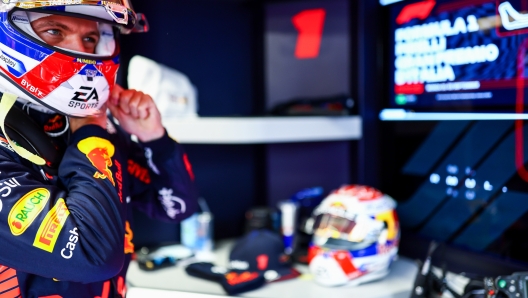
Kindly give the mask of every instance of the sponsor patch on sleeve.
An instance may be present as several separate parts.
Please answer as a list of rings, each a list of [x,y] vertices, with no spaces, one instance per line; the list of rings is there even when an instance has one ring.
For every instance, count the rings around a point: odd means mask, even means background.
[[[80,151],[85,154],[88,159],[97,170],[94,175],[95,178],[102,179],[108,179],[115,187],[115,183],[112,172],[110,168],[113,164],[111,157],[112,158],[115,152],[115,148],[112,143],[105,139],[100,138],[96,137],[89,137],[79,142],[77,146]]]
[[[38,231],[33,244],[36,247],[46,251],[52,253],[59,235],[63,227],[66,220],[70,213],[63,199],[59,199],[53,208],[49,211],[39,227]]]
[[[11,231],[14,236],[18,236],[24,233],[26,230],[43,210],[50,197],[50,194],[48,190],[44,188],[39,188],[29,192],[20,199],[18,201],[12,208],[8,216],[8,223]]]

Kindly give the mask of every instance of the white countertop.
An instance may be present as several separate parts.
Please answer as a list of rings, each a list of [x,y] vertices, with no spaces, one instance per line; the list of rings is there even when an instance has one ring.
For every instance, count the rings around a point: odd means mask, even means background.
[[[358,297],[363,298],[408,298],[410,294],[418,268],[415,262],[406,258],[400,257],[392,266],[391,271],[388,276],[383,279],[354,287],[345,286],[328,288],[316,284],[309,273],[307,266],[303,265],[295,265],[296,269],[303,273],[299,278],[267,284],[258,289],[240,294],[241,297],[251,297],[268,298],[272,297],[289,298],[319,298],[323,297],[342,298]],[[178,266],[161,269],[157,271],[148,272],[140,269],[137,263],[132,262],[128,271],[127,280],[129,288],[127,298],[151,297],[164,298],[174,297],[205,298],[227,296],[219,283],[190,276],[185,272],[184,266]],[[222,241],[217,244],[214,263],[221,266],[225,266],[228,260],[228,255],[234,241]]]

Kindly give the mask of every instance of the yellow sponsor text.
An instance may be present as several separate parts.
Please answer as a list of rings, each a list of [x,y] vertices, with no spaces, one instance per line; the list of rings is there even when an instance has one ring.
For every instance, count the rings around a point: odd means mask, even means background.
[[[66,220],[70,213],[63,199],[59,199],[53,208],[49,211],[39,227],[38,231],[33,244],[36,247],[46,251],[52,253],[59,235],[63,227]]]
[[[39,188],[29,192],[20,199],[12,208],[8,216],[8,224],[13,235],[17,236],[22,235],[45,207],[50,197],[50,192],[44,188]]]

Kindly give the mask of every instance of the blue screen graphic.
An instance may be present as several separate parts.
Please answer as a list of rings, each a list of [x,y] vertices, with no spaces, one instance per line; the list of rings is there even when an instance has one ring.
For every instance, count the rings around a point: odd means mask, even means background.
[[[390,108],[412,109],[418,111],[444,111],[448,112],[467,111],[524,112],[525,90],[528,85],[526,64],[528,60],[528,2],[523,0],[470,0],[464,1],[426,0],[424,1],[405,1],[391,6],[390,15],[391,20],[390,41]]]

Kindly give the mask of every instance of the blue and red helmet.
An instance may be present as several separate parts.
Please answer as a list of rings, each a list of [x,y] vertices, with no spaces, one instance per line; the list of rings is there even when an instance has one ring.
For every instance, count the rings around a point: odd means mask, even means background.
[[[356,285],[381,278],[388,274],[390,266],[397,255],[400,236],[399,221],[395,211],[396,203],[390,196],[372,187],[361,185],[345,185],[329,194],[313,212],[310,229],[313,234],[312,241],[309,248],[309,267],[317,283],[325,286]]]
[[[83,117],[96,114],[106,101],[115,84],[119,63],[120,48],[117,39],[119,34],[128,34],[132,32],[144,32],[148,30],[148,26],[143,15],[134,12],[128,0],[95,1],[91,0],[51,0],[45,1],[17,0],[1,0],[0,5],[0,92],[16,94],[21,101],[28,101],[68,116]],[[51,15],[59,15],[87,19],[97,22],[99,37],[94,53],[85,53],[49,45],[38,36],[33,29],[31,22]]]

